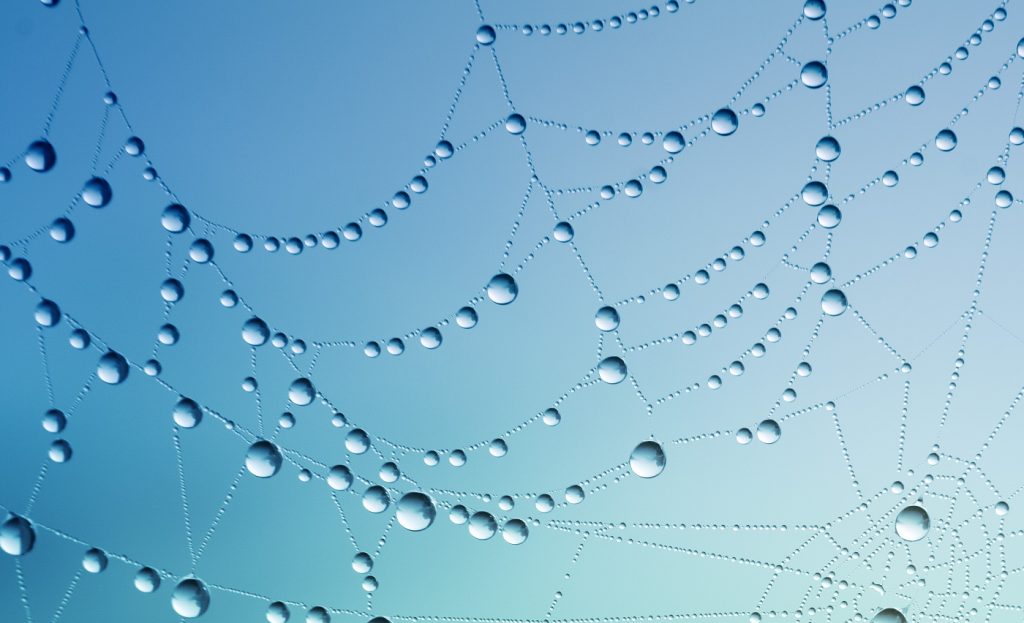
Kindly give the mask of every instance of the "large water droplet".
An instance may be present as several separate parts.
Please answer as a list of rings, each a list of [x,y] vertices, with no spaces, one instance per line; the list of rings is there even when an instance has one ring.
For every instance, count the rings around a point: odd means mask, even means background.
[[[372,513],[380,513],[385,511],[390,504],[390,499],[386,490],[377,484],[368,488],[364,493],[362,499],[362,504],[365,509]]]
[[[894,608],[885,608],[872,617],[871,623],[907,623],[907,620],[903,613],[899,610]]]
[[[602,331],[610,331],[614,330],[619,326],[620,318],[616,308],[609,306],[599,308],[595,315],[595,325]]]
[[[274,476],[279,470],[282,464],[283,458],[279,450],[275,444],[266,440],[259,440],[251,445],[246,453],[245,462],[246,469],[253,475],[260,478],[268,478]]]
[[[803,9],[803,13],[805,17],[811,20],[818,20],[825,16],[826,12],[826,4],[824,0],[807,0],[804,5]]]
[[[468,523],[468,532],[475,538],[479,540],[486,540],[492,538],[497,531],[497,523],[493,515],[485,511],[479,511],[470,516]]]
[[[627,372],[627,367],[624,361],[620,358],[616,356],[604,358],[598,365],[598,374],[600,379],[604,382],[610,384],[616,384],[621,382],[626,378]]]
[[[21,556],[31,551],[35,542],[35,532],[30,522],[21,517],[12,514],[0,527],[0,548],[6,553],[13,556]]]
[[[173,409],[172,414],[173,420],[179,427],[186,428],[193,428],[201,422],[202,416],[202,410],[194,400],[184,397],[178,401]]]
[[[178,583],[172,594],[171,601],[172,607],[175,613],[184,618],[197,618],[206,612],[210,603],[210,596],[207,588],[201,581],[195,578],[186,578]]]
[[[129,371],[129,365],[123,356],[114,351],[107,351],[99,360],[97,367],[97,374],[101,381],[113,385],[122,383],[127,378]]]
[[[824,293],[821,299],[821,306],[822,310],[826,315],[833,316],[838,316],[845,312],[848,306],[847,296],[841,290],[835,289],[830,289]]]
[[[98,177],[93,177],[85,183],[81,194],[84,202],[88,205],[95,208],[102,208],[109,204],[112,198],[112,189],[109,183],[105,179]]]
[[[179,204],[172,204],[164,209],[161,218],[161,224],[165,230],[171,233],[180,233],[184,231],[189,227],[190,221],[190,215],[187,209],[183,206]]]
[[[242,339],[247,343],[254,346],[258,346],[263,344],[269,339],[270,331],[266,323],[261,319],[257,317],[252,317],[243,324],[242,331]]]
[[[644,441],[636,446],[630,455],[629,460],[630,468],[634,474],[643,478],[652,478],[657,476],[663,472],[666,464],[666,458],[661,445],[654,441]]]
[[[927,512],[923,507],[916,505],[911,505],[900,511],[896,517],[895,524],[895,529],[898,536],[907,541],[918,541],[924,538],[928,533],[930,526],[930,518]]]
[[[502,537],[508,544],[516,545],[524,543],[527,539],[529,535],[529,530],[527,525],[522,519],[511,519],[502,526]]]
[[[935,138],[935,144],[938,149],[945,152],[952,151],[957,145],[957,136],[952,130],[947,128],[940,131]]]
[[[286,604],[280,601],[276,601],[269,604],[265,616],[268,623],[287,623],[290,617],[290,611]]]
[[[907,103],[912,106],[920,106],[925,100],[925,92],[921,86],[917,85],[913,85],[907,89],[904,95],[904,98]]]
[[[396,516],[399,524],[410,531],[422,531],[432,524],[436,516],[436,508],[428,496],[419,492],[410,492],[402,496],[397,505]]]
[[[298,406],[306,406],[312,403],[316,395],[316,390],[311,381],[306,378],[300,378],[293,381],[289,389],[288,396],[290,402]]]
[[[679,153],[684,149],[686,142],[682,134],[678,131],[669,131],[663,138],[663,147],[665,151],[671,154]]]
[[[151,593],[156,591],[160,585],[160,576],[155,570],[149,567],[143,567],[139,569],[134,578],[134,585],[137,590],[143,593]]]
[[[728,108],[722,108],[715,112],[712,118],[711,127],[714,132],[722,136],[728,136],[735,132],[738,128],[738,118],[735,112]]]
[[[56,162],[56,153],[51,143],[44,139],[40,139],[30,144],[26,151],[24,159],[27,166],[37,172],[46,172],[53,168]]]
[[[777,442],[781,436],[781,428],[777,421],[770,419],[766,419],[759,423],[756,429],[756,436],[759,441],[766,444],[772,444]]]
[[[822,63],[818,61],[812,61],[807,63],[801,68],[800,75],[801,83],[810,88],[815,89],[819,88],[826,84],[828,77],[828,72],[826,66]]]
[[[833,162],[841,155],[841,147],[837,139],[831,136],[826,136],[818,140],[815,149],[815,154],[817,158],[825,162]]]
[[[514,301],[518,294],[518,286],[515,280],[511,275],[504,273],[500,273],[491,278],[486,288],[486,293],[489,299],[493,302],[500,305],[505,305]]]

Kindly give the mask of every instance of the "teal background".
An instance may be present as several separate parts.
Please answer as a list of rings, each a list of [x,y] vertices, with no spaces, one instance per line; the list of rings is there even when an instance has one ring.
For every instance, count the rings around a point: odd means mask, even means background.
[[[801,18],[802,2],[715,1],[630,7],[620,1],[560,2],[174,2],[8,0],[1,7],[0,153],[13,175],[0,189],[0,242],[34,266],[29,284],[0,279],[1,506],[36,523],[37,544],[22,558],[0,555],[0,621],[177,621],[169,597],[176,581],[192,572],[211,588],[206,621],[262,621],[269,601],[289,602],[293,622],[319,604],[337,621],[633,621],[772,618],[854,622],[895,606],[912,621],[1016,621],[1021,611],[1020,414],[1022,207],[994,208],[997,190],[1018,191],[1016,147],[1006,137],[1020,121],[1022,17],[1013,3],[932,1],[892,5],[832,1],[824,21]],[[447,517],[453,503],[530,523],[527,542],[477,541]],[[38,175],[22,162],[26,146],[41,136],[76,39],[80,44],[48,134],[59,156],[54,170]],[[433,526],[415,534],[394,524],[394,501],[405,491],[426,491],[439,507]],[[334,230],[361,220],[361,240],[269,254],[262,242]],[[294,357],[268,344],[254,349],[240,339],[241,324],[254,313],[309,350]],[[242,471],[246,447],[261,436],[288,450],[280,473],[264,481]],[[826,180],[843,223],[826,232],[797,193],[808,180]],[[403,470],[386,513],[366,513],[359,497],[389,459]],[[892,530],[894,514],[920,497],[933,518],[926,541],[903,543]],[[41,417],[51,407],[67,412],[71,461],[51,464]],[[664,446],[667,469],[649,481],[628,472],[629,451],[652,436]],[[95,155],[115,193],[109,206],[94,210],[77,198]],[[109,346],[134,365],[125,384],[107,385],[95,379],[96,361]],[[712,112],[727,105],[744,112],[762,101],[765,115],[741,114],[738,132],[725,138],[708,132]],[[486,300],[483,287],[498,271],[515,272],[519,296],[505,307]],[[778,443],[737,444],[734,433],[772,416],[782,424]],[[208,410],[198,428],[176,431],[170,410],[183,394]],[[596,364],[610,354],[625,359],[631,379],[615,386],[597,381]],[[744,313],[690,346],[680,338],[736,303]],[[159,214],[172,201],[189,207],[191,231],[169,237]],[[372,553],[379,589],[367,595],[350,563],[357,550]],[[359,479],[335,501],[323,479],[334,464],[348,464]],[[327,402],[290,406],[287,387],[307,375]],[[622,189],[661,162],[669,177],[633,200]],[[825,60],[829,85],[813,90],[798,83],[801,63]],[[831,287],[842,287],[851,307],[839,317],[822,316],[820,296]],[[77,233],[69,245],[51,241],[46,227],[69,208]],[[58,302],[66,317],[44,330],[32,318],[41,296]],[[149,596],[131,586],[140,563],[162,571],[162,586]],[[843,153],[831,167],[815,159],[814,144],[827,133],[839,139]],[[187,261],[188,244],[199,236],[214,243],[216,266]],[[185,284],[185,298],[166,310],[158,288],[169,272]],[[430,183],[405,211],[389,203],[419,173]],[[692,143],[666,163],[660,135],[679,127]],[[374,451],[351,456],[343,440],[353,425],[369,432]],[[364,342],[404,338],[405,353],[366,358]],[[112,557],[103,574],[82,573],[81,557],[92,546]],[[810,284],[807,269],[827,252],[835,283]],[[452,158],[426,168],[424,160],[442,137],[460,148]],[[602,335],[592,316],[616,303],[622,326]],[[454,326],[454,312],[473,300],[481,320],[470,331]],[[418,331],[438,325],[445,339],[436,351],[419,346]],[[80,352],[67,346],[72,327],[87,328],[95,346]],[[552,226],[574,214],[572,245],[550,239]],[[942,154],[932,140],[946,126],[958,133],[957,149]],[[502,127],[512,111],[529,118],[523,141]],[[924,105],[909,107],[901,94],[926,76]],[[147,143],[144,157],[116,156],[133,133]],[[180,343],[154,347],[164,321],[180,328]],[[479,46],[473,35],[482,22],[498,27],[494,46]],[[254,235],[257,248],[240,254],[231,247],[237,231]],[[582,504],[566,504],[564,490],[579,483],[587,494]],[[685,277],[678,300],[665,300],[662,287]],[[217,300],[230,287],[245,303],[226,309]],[[572,25],[597,19],[604,30],[572,34]],[[563,420],[549,428],[540,413],[556,404]],[[385,208],[388,225],[374,228],[364,215]],[[557,500],[550,514],[533,507],[543,492]],[[492,458],[487,445],[502,436],[509,454]],[[157,380],[140,369],[153,356],[163,365]],[[984,180],[996,163],[1007,171],[1000,186]],[[240,388],[247,375],[259,379],[259,397]],[[447,464],[454,449],[466,450],[466,466]],[[295,413],[295,428],[276,427],[284,411]],[[760,282],[771,290],[764,301],[747,295]],[[741,358],[746,372],[734,377],[723,369]],[[793,376],[801,360],[814,367],[809,378]],[[887,169],[900,175],[894,188],[879,181]],[[441,452],[440,465],[424,465],[426,450]],[[703,268],[712,275],[705,286],[688,277]],[[599,146],[586,144],[588,129],[604,133]],[[336,409],[352,426],[331,426]],[[540,24],[571,31],[542,35]]]

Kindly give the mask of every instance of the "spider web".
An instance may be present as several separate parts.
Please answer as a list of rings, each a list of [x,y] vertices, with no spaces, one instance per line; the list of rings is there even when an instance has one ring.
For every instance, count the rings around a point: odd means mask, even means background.
[[[344,206],[315,232],[249,230],[216,216],[163,174],[136,130],[78,0],[35,8],[72,14],[78,25],[44,122],[3,166],[5,205],[30,204],[4,234],[7,452],[12,457],[3,491],[3,616],[24,621],[147,616],[154,620],[368,620],[506,623],[715,619],[839,621],[1011,620],[1022,610],[1013,505],[1024,484],[1015,472],[1022,382],[1014,370],[1018,211],[1011,157],[1024,138],[1018,124],[1024,51],[1004,0],[966,26],[938,63],[899,77],[906,86],[880,100],[847,91],[839,103],[835,57],[922,9],[903,0],[848,23],[816,1],[775,8],[788,24],[770,46],[746,55],[755,68],[713,89],[717,106],[666,128],[597,128],[516,106],[523,86],[504,69],[524,45],[568,46],[663,22],[705,18],[692,3],[669,2],[596,18],[509,23],[475,2],[478,24],[437,140],[401,188],[367,209]],[[410,297],[415,326],[379,318],[373,300],[351,300],[353,323],[300,325],[288,305],[267,303],[276,271],[331,280],[338,255],[358,269],[373,267],[363,248],[408,234],[401,223],[482,182],[479,162],[496,143],[513,154],[496,175],[511,198],[473,221],[504,241],[464,263],[477,285],[456,300]],[[160,305],[146,315],[77,282],[76,261],[132,296]],[[96,136],[81,154],[50,141],[65,114],[78,135]],[[77,80],[103,104],[97,119],[64,101]],[[897,515],[924,508],[930,521],[915,540],[898,531]],[[812,163],[794,176],[763,153],[783,146]],[[90,181],[70,193],[42,182],[67,170]],[[599,173],[571,176],[551,165],[570,153]],[[464,432],[430,424],[435,413],[466,410]],[[781,118],[785,146],[759,128]],[[430,255],[404,260],[430,266]]]

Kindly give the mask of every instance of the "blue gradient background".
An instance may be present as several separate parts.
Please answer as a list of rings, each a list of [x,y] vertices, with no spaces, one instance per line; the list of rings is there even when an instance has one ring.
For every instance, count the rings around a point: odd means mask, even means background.
[[[147,146],[145,158],[121,157],[108,176],[115,199],[100,211],[76,200],[98,144],[101,170],[131,134],[114,107],[102,135],[104,76],[84,38],[48,136],[59,152],[56,169],[38,175],[21,162],[26,145],[39,137],[80,24],[74,2],[7,1],[0,10],[0,54],[4,62],[0,155],[12,159],[12,180],[0,187],[0,241],[33,263],[32,289],[5,277],[0,283],[0,341],[3,345],[0,505],[37,523],[37,546],[21,559],[22,592],[13,556],[0,556],[0,621],[177,621],[169,600],[175,579],[193,572],[212,587],[207,621],[261,621],[269,600],[288,601],[296,621],[314,604],[334,609],[331,620],[508,621],[710,616],[742,623],[750,614],[841,622],[888,607],[908,608],[913,623],[951,618],[993,621],[1016,618],[1024,554],[1010,535],[1019,528],[1013,496],[1021,485],[1019,414],[997,427],[1020,389],[1020,204],[998,211],[989,247],[985,247],[995,191],[1018,189],[1013,149],[1001,187],[982,182],[1018,123],[1021,60],[1009,64],[996,91],[984,87],[1016,50],[1022,19],[1011,2],[992,32],[978,30],[998,4],[918,0],[870,28],[875,3],[832,2],[825,21],[799,20],[802,2],[701,1],[601,32],[543,36],[500,27],[494,47],[476,46],[477,6],[466,2],[145,2],[82,0],[81,10],[125,114]],[[813,145],[831,132],[843,152],[826,175],[844,221],[832,233],[828,263],[840,284],[916,244],[917,258],[900,258],[844,288],[852,309],[819,325],[823,285],[806,286],[808,266],[821,259],[828,234],[812,224],[817,210],[794,198],[807,179],[826,179]],[[364,481],[337,495],[343,516],[322,479],[328,465],[346,464],[369,481],[393,458],[406,476],[391,489],[427,491],[438,503],[438,518],[428,530],[413,534],[360,507]],[[265,481],[240,472],[248,441],[207,414],[199,428],[180,431],[187,528],[169,414],[181,393],[253,432],[260,429],[292,453],[278,475]],[[568,24],[640,10],[617,2],[480,1],[487,24]],[[935,474],[935,491],[917,490],[934,511],[932,541],[905,545],[886,529],[859,543],[854,537],[908,499],[884,491],[897,479],[911,487]],[[414,333],[452,317],[500,269],[512,270],[531,254],[512,305],[476,304],[481,320],[471,331],[442,325],[443,346],[425,350]],[[641,176],[667,156],[660,143],[641,144],[640,132],[665,132],[695,119],[683,134],[698,139],[666,165],[669,179],[634,198],[599,199],[598,188]],[[507,518],[537,519],[524,545],[475,540],[446,516],[456,502]],[[334,230],[382,206],[389,223],[337,248],[267,253],[261,241]],[[138,366],[155,354],[164,368],[157,381],[135,367],[121,386],[95,381],[98,350],[67,347],[71,326],[80,326]],[[325,404],[288,405],[294,366],[374,441],[375,452],[350,456]],[[230,286],[275,329],[311,345],[307,353],[289,358],[268,344],[254,350],[239,338],[249,312],[217,303]],[[736,444],[733,433],[767,418],[802,359],[814,365],[811,377],[796,379],[797,399],[774,410],[784,432],[778,444]],[[425,173],[430,189],[403,211],[384,205],[416,175],[440,138],[465,147]],[[68,411],[72,461],[40,470],[53,437],[38,422],[51,406]],[[664,338],[709,322],[761,281],[771,296],[742,300],[743,315],[690,347]],[[762,118],[744,114],[734,136],[707,134],[709,116],[757,73],[732,106],[742,111],[774,93]],[[665,446],[667,469],[651,481],[634,477],[624,465],[633,446],[652,436]],[[168,266],[187,291],[167,316],[182,332],[179,344],[153,348],[165,308],[158,291]],[[687,280],[677,301],[666,301],[659,288],[705,267],[736,245],[746,252],[703,286]],[[966,556],[968,561],[930,569],[925,590],[860,591],[870,583]],[[472,137],[510,114],[492,52],[499,61],[515,111],[530,118],[524,142],[497,126],[478,141]],[[962,46],[971,54],[926,83],[926,103],[911,108],[899,96]],[[775,326],[783,336],[737,378],[721,372]],[[175,200],[193,211],[192,231],[172,238],[160,227],[159,212]],[[597,361],[623,352],[632,380],[614,386],[594,381]],[[828,88],[790,87],[800,71],[796,61],[828,60]],[[378,589],[368,598],[349,562],[357,550],[374,553]],[[39,331],[32,316],[41,295],[56,301],[73,320]],[[592,320],[597,307],[644,294],[619,308],[621,328],[601,337]],[[149,596],[132,588],[134,562],[166,573],[160,590]],[[600,202],[574,220],[574,245],[543,241],[555,221]],[[44,231],[72,203],[77,236],[64,246]],[[940,154],[931,140],[964,107],[955,151]],[[366,358],[361,345],[406,335],[404,355]],[[186,260],[194,236],[212,240],[218,269]],[[82,574],[81,556],[92,545],[112,554],[104,574]],[[833,559],[842,546],[877,555],[871,565]],[[187,535],[198,545],[220,512],[218,524],[193,569]],[[814,572],[851,582],[847,592],[820,589]],[[234,230],[258,236],[253,252],[233,251]],[[588,492],[582,505],[566,505],[563,491],[578,483]],[[559,505],[546,515],[532,505],[537,494],[550,493]],[[563,421],[548,428],[538,415],[557,402]],[[485,443],[505,436],[509,454],[491,458]],[[467,465],[449,466],[445,450],[467,449]],[[239,386],[251,374],[260,382],[259,400]],[[833,35],[858,25],[826,52],[825,25]],[[295,413],[295,428],[274,430],[283,411]],[[440,466],[423,465],[425,448],[443,452]],[[959,523],[964,534],[938,545],[939,534]],[[876,181],[889,168],[901,177],[893,189]],[[582,138],[589,128],[608,133],[597,147]],[[827,99],[835,121],[870,112],[830,131]],[[984,281],[974,300],[979,263],[987,248]],[[763,64],[796,21],[784,51]],[[921,239],[945,221],[934,249]],[[925,143],[923,167],[905,163]],[[496,506],[506,493],[517,501],[511,512]],[[315,472],[309,484],[297,480],[299,465]],[[923,605],[928,590],[955,593]],[[149,158],[161,181],[142,179]],[[755,229],[767,235],[762,248],[748,242]],[[615,144],[622,131],[635,133],[630,147]],[[998,500],[1010,502],[1008,516],[991,512]],[[725,379],[718,391],[705,386],[713,373]],[[966,361],[951,380],[960,348]],[[940,462],[925,462],[936,443]]]

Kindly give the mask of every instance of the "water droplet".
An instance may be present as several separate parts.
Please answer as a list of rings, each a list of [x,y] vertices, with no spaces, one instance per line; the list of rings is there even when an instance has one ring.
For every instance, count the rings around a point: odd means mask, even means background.
[[[287,623],[290,617],[290,610],[285,603],[277,601],[269,604],[265,615],[268,623]]]
[[[618,312],[614,307],[609,306],[605,306],[598,309],[595,315],[595,325],[602,331],[612,331],[618,328],[620,320]]]
[[[56,153],[51,143],[44,139],[40,139],[30,144],[27,149],[24,158],[26,165],[33,170],[39,172],[46,172],[53,168],[56,163]]]
[[[835,289],[831,289],[824,293],[821,299],[821,306],[824,313],[830,316],[838,316],[845,312],[848,306],[847,296],[841,290]]]
[[[814,207],[820,206],[825,203],[828,197],[828,190],[825,184],[819,181],[811,181],[804,185],[801,191],[801,199],[808,205]]]
[[[199,405],[193,400],[184,396],[177,402],[172,411],[172,417],[176,425],[182,428],[194,428],[201,422],[202,416],[202,411]]]
[[[13,556],[21,556],[30,552],[35,544],[35,530],[29,521],[16,515],[11,515],[0,527],[0,548],[6,553]]]
[[[112,198],[112,189],[109,183],[105,179],[98,177],[91,177],[84,185],[81,195],[84,202],[88,205],[95,208],[102,208],[109,204]]]
[[[36,307],[34,314],[34,319],[39,326],[46,327],[52,327],[59,323],[62,315],[59,306],[54,302],[44,298]]]
[[[142,567],[137,572],[134,578],[134,585],[137,590],[143,593],[153,593],[160,587],[160,576],[155,570],[149,567]]]
[[[365,509],[372,513],[380,513],[385,511],[390,505],[390,499],[386,490],[382,486],[374,485],[367,488],[362,497],[362,504]]]
[[[505,123],[505,130],[514,135],[522,134],[526,128],[526,119],[521,115],[517,113],[513,113],[506,118]]]
[[[681,152],[684,148],[686,144],[685,138],[683,136],[679,131],[670,131],[664,135],[662,144],[665,151],[671,154],[675,154]]]
[[[129,371],[129,367],[127,362],[123,356],[114,351],[107,351],[99,360],[97,367],[97,374],[101,381],[113,385],[120,384],[127,378]]]
[[[527,539],[529,535],[529,531],[525,522],[520,519],[513,519],[506,522],[502,528],[502,537],[508,544],[516,545],[524,543]]]
[[[429,349],[437,349],[442,343],[442,335],[439,329],[435,327],[430,327],[421,331],[419,340],[422,346]]]
[[[161,216],[161,224],[165,230],[171,233],[180,233],[184,231],[189,227],[191,218],[189,212],[183,205],[177,204],[171,204],[164,209]]]
[[[735,437],[736,442],[742,445],[745,445],[750,443],[753,437],[753,434],[751,430],[747,428],[741,428],[737,430]]]
[[[756,429],[756,436],[759,441],[766,444],[772,444],[777,442],[781,436],[781,428],[777,421],[770,419],[766,419],[759,423]]]
[[[290,402],[298,406],[306,406],[312,403],[316,395],[316,390],[311,381],[306,378],[299,378],[292,382],[289,389],[288,396]]]
[[[467,306],[459,309],[456,313],[455,319],[458,326],[464,329],[474,328],[478,321],[478,314],[474,308]]]
[[[518,294],[518,285],[511,275],[504,273],[494,275],[487,285],[486,289],[486,293],[489,299],[493,302],[500,305],[506,305],[514,301]]]
[[[738,128],[738,118],[735,112],[728,108],[722,108],[715,112],[712,118],[711,127],[714,132],[722,136],[728,136],[735,132]]]
[[[839,225],[842,219],[842,214],[839,208],[833,205],[826,205],[819,210],[817,217],[818,224],[827,229],[832,229]]]
[[[627,372],[627,367],[624,361],[615,355],[604,359],[598,365],[598,375],[603,382],[610,384],[616,384],[621,382],[626,378]]]
[[[434,504],[428,496],[419,492],[410,492],[402,496],[397,505],[396,518],[401,526],[411,531],[420,531],[429,527],[433,522],[436,516],[436,509]]]
[[[907,620],[903,613],[897,609],[893,608],[885,608],[872,617],[871,623],[907,623]]]
[[[803,7],[803,13],[805,17],[811,20],[818,20],[825,16],[826,12],[826,5],[824,0],[806,0],[806,1]]]
[[[272,442],[265,440],[259,440],[251,445],[246,453],[245,462],[246,469],[253,475],[260,478],[270,478],[278,472],[282,464],[283,458],[277,446]]]
[[[68,218],[60,217],[53,221],[49,229],[49,236],[55,241],[61,243],[66,243],[71,241],[75,235],[75,228],[72,222]]]
[[[841,147],[837,139],[831,136],[825,136],[818,141],[815,147],[815,154],[817,158],[825,162],[833,162],[841,155]]]
[[[468,532],[475,538],[479,540],[487,540],[493,537],[497,531],[497,523],[493,515],[484,511],[480,511],[473,514],[468,521]]]
[[[810,268],[810,280],[816,284],[824,284],[831,280],[832,275],[830,266],[824,262],[817,262]]]
[[[904,98],[907,103],[912,106],[920,106],[925,100],[925,93],[922,87],[917,85],[913,85],[907,89],[904,95]]]
[[[201,581],[195,578],[186,578],[178,583],[172,594],[171,601],[172,607],[175,613],[184,618],[197,618],[206,612],[210,603],[210,596],[207,588]]]
[[[994,507],[994,511],[997,516],[1005,516],[1009,511],[1009,506],[1007,502],[1003,501],[998,501]]]
[[[895,530],[898,536],[907,541],[918,541],[924,538],[928,533],[930,526],[930,519],[928,513],[923,507],[916,505],[911,505],[900,511],[896,517],[895,522]]]
[[[96,548],[91,548],[84,553],[82,564],[84,570],[89,573],[96,574],[103,572],[108,567],[108,558],[104,552]]]
[[[630,455],[629,460],[630,469],[633,473],[642,478],[652,478],[657,476],[662,473],[666,465],[666,458],[661,445],[653,441],[644,441],[636,446]]]
[[[483,45],[492,45],[496,38],[496,30],[491,26],[486,24],[479,27],[475,36],[477,42]]]
[[[370,448],[370,440],[368,435],[363,429],[355,428],[346,435],[345,446],[348,451],[353,454],[363,454]]]
[[[340,491],[348,489],[353,482],[354,477],[351,471],[347,466],[339,465],[332,466],[328,472],[327,483],[331,489]]]
[[[938,149],[945,152],[952,151],[957,145],[957,135],[950,129],[943,129],[935,136],[935,144]]]
[[[270,330],[266,323],[261,319],[257,317],[252,317],[243,324],[241,333],[243,341],[253,346],[259,346],[265,343],[270,337]]]
[[[816,61],[807,62],[801,69],[800,74],[801,83],[810,88],[815,89],[819,88],[826,84],[828,77],[828,72],[826,67],[822,62]]]
[[[553,230],[553,236],[556,241],[564,243],[571,241],[574,236],[574,229],[570,223],[563,221],[556,224]]]

